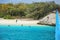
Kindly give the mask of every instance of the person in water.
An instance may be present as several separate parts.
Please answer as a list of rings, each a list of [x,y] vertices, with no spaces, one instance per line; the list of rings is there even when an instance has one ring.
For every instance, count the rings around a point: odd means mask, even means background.
[[[31,26],[28,27],[31,28]]]
[[[10,27],[10,25],[7,26]]]
[[[23,24],[20,25],[23,26]]]

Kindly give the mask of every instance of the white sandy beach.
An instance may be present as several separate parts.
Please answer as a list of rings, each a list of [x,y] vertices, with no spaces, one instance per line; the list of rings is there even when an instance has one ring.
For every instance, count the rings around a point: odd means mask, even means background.
[[[4,19],[0,18],[0,24],[11,25],[39,25],[37,23],[42,21],[42,23],[46,22],[45,23],[49,22],[47,23],[50,24],[54,23],[55,25],[56,21],[55,23],[56,19],[55,21],[56,17],[56,14],[53,13],[48,15],[42,19],[38,20],[29,19]],[[48,16],[49,16],[49,20],[47,22],[46,21]],[[17,20],[17,22],[15,21]]]
[[[20,19],[0,19],[0,24],[11,25],[38,25],[37,22],[38,24],[39,20],[30,20]],[[15,21],[17,20],[17,22]]]

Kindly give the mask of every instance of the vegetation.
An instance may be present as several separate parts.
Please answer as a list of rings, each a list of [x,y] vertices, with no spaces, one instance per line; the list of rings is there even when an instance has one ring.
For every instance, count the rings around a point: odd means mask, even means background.
[[[54,1],[51,2],[37,2],[29,4],[22,3],[16,4],[10,4],[12,3],[6,4],[0,4],[0,16],[1,18],[10,19],[14,16],[14,18],[17,18],[17,16],[20,18],[24,18],[22,17],[27,18],[39,19],[47,15],[48,13],[49,15],[49,12],[53,11],[59,6],[56,6],[57,4],[56,5]]]

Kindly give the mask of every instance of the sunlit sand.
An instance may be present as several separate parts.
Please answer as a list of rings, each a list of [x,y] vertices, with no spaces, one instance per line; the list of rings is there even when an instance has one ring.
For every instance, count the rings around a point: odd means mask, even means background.
[[[38,24],[39,20],[29,20],[19,19],[0,19],[0,24],[11,25],[38,25],[37,22]],[[17,22],[15,21],[17,20]]]

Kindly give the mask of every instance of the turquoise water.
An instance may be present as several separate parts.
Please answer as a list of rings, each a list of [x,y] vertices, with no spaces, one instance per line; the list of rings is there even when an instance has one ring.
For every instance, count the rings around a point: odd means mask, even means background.
[[[0,40],[55,40],[55,28],[51,26],[18,26],[14,25],[16,26],[12,25],[8,26],[9,25],[0,25]]]

